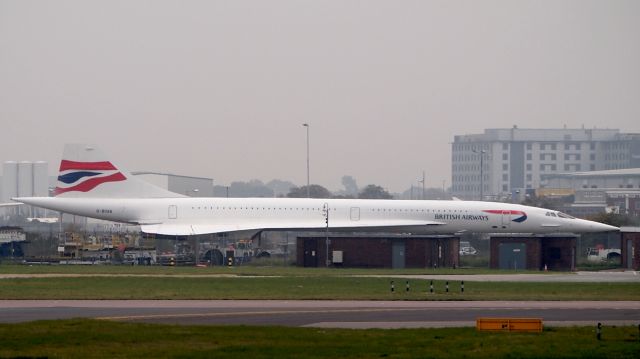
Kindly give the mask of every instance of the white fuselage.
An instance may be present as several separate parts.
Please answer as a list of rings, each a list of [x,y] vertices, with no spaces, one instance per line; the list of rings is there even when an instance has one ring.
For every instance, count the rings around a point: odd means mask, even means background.
[[[245,230],[289,229],[294,230],[320,229],[327,227],[325,207],[329,208],[328,226],[330,230],[397,232],[423,234],[447,234],[463,232],[494,233],[539,233],[568,232],[579,233],[617,230],[617,228],[595,222],[564,216],[555,211],[539,208],[507,203],[467,201],[416,201],[394,200],[316,199],[256,198],[154,198],[134,199],[30,197],[14,199],[20,202],[73,214],[112,221],[139,224],[144,232],[175,235],[215,233]]]

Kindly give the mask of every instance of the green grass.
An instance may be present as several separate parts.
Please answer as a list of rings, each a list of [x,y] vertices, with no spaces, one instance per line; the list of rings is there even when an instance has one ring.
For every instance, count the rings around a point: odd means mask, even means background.
[[[103,358],[125,357],[130,358],[170,357],[177,358],[200,358],[223,357],[246,358],[421,358],[429,357],[452,358],[636,358],[640,348],[637,327],[604,327],[602,341],[596,341],[593,327],[548,328],[539,334],[478,332],[473,328],[372,330],[226,326],[185,326],[108,322],[92,320],[65,320],[61,321],[43,321],[20,324],[0,324],[0,357]]]
[[[0,280],[0,299],[288,299],[369,300],[638,300],[640,296],[640,286],[636,283],[546,283],[524,282],[465,282],[465,292],[460,294],[460,282],[450,282],[450,293],[445,293],[445,281],[434,281],[435,294],[427,293],[429,280],[410,280],[411,289],[408,294],[405,290],[406,279],[373,278],[369,277],[338,277],[320,276],[207,278],[197,277],[97,277],[85,276],[72,278],[25,278]],[[396,292],[390,293],[390,280],[394,280]]]
[[[393,269],[339,268],[305,268],[290,266],[247,266],[227,267],[223,266],[205,267],[174,267],[150,266],[102,265],[14,265],[2,264],[0,268],[0,274],[142,274],[165,275],[191,275],[228,274],[258,276],[331,276],[354,275],[383,275],[422,274],[496,274],[533,273],[542,275],[552,272],[529,271],[516,271],[485,269],[455,269],[449,268],[427,269],[422,268],[414,269]]]

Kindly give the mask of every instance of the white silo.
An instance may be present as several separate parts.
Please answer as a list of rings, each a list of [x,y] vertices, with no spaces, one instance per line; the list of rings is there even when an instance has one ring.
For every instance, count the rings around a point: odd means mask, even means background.
[[[49,184],[48,173],[48,163],[43,161],[37,161],[33,163],[33,196],[40,197],[49,197],[48,188]]]
[[[2,203],[6,203],[11,202],[11,197],[17,197],[18,193],[18,163],[14,161],[6,161],[3,165],[2,188]]]
[[[49,185],[48,172],[48,166],[47,162],[41,161],[37,161],[33,163],[33,196],[40,197],[49,197],[48,189]],[[46,211],[41,208],[37,208],[33,207],[32,213],[34,217],[46,217]]]
[[[18,164],[18,197],[28,197],[33,196],[33,163],[29,161],[20,161]],[[20,206],[20,213],[25,216],[32,217],[32,210],[31,206]]]
[[[29,161],[22,161],[18,163],[18,197],[28,197],[33,196],[33,163]]]

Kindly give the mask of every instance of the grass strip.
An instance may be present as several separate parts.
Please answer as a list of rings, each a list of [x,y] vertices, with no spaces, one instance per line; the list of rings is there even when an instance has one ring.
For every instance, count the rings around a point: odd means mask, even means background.
[[[449,268],[427,269],[423,268],[393,269],[347,268],[305,268],[290,266],[246,266],[226,267],[222,266],[204,267],[133,266],[119,265],[20,265],[2,264],[0,268],[0,274],[126,274],[177,275],[192,275],[227,274],[253,276],[325,276],[378,275],[401,275],[436,274],[440,275],[449,274],[512,274],[533,273],[543,275],[551,272],[529,271],[511,271],[476,268],[470,269],[455,269]]]
[[[460,282],[449,281],[449,292],[445,293],[445,281],[434,281],[434,293],[429,293],[429,280],[410,280],[410,291],[406,292],[406,279],[397,279],[362,277],[293,277],[206,278],[176,277],[119,277],[25,278],[0,280],[0,299],[260,299],[387,300],[597,300],[639,300],[640,288],[636,283],[547,283],[525,282],[465,282],[464,293],[460,291]],[[395,285],[395,291],[391,293],[390,286],[391,279]]]
[[[187,358],[235,357],[250,358],[423,358],[427,357],[450,358],[503,358],[507,357],[528,358],[636,358],[640,348],[637,327],[604,327],[601,341],[596,340],[594,327],[547,328],[541,333],[500,333],[478,332],[473,328],[365,330],[238,326],[183,326],[152,324],[108,322],[91,320],[62,320],[0,325],[0,357],[100,358]]]

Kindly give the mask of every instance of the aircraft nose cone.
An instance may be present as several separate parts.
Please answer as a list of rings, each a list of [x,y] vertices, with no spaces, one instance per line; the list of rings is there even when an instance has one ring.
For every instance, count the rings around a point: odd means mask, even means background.
[[[589,223],[588,227],[591,232],[602,232],[619,231],[619,228],[617,227],[606,224],[600,223],[598,222],[588,221]]]

